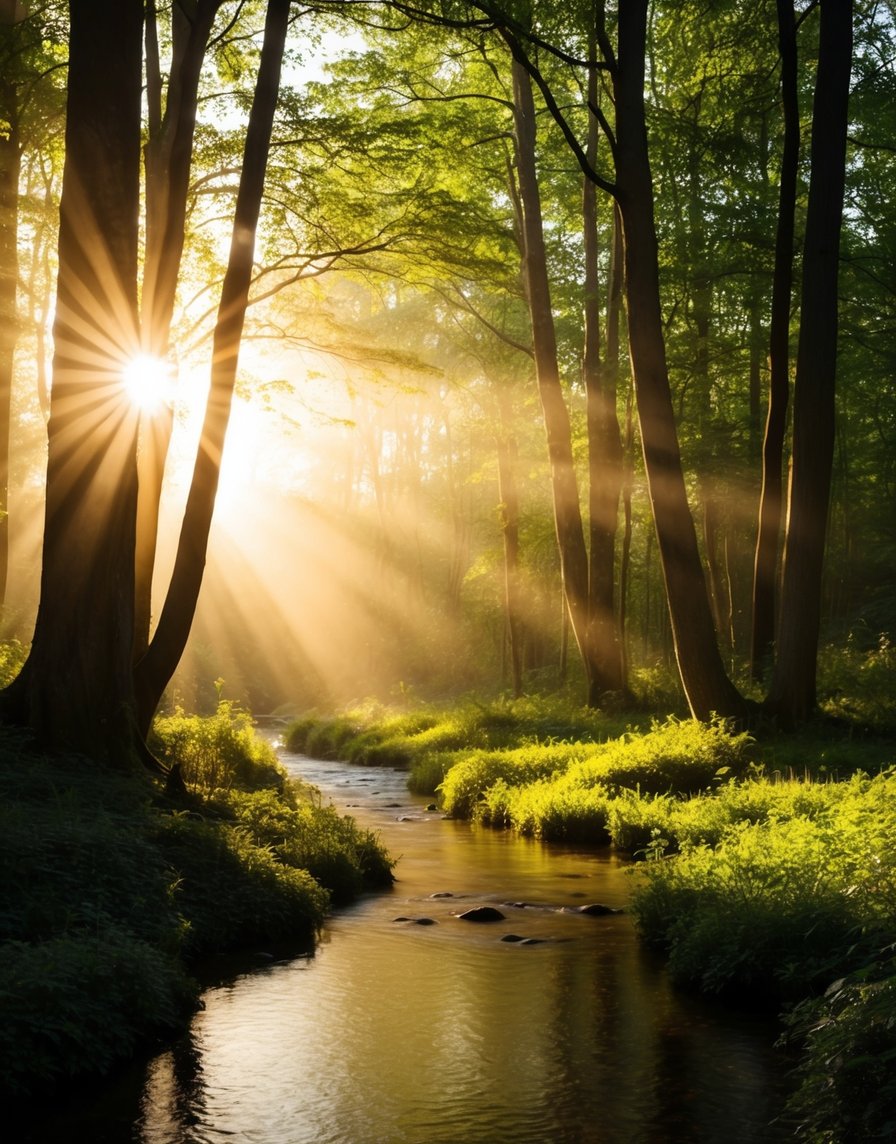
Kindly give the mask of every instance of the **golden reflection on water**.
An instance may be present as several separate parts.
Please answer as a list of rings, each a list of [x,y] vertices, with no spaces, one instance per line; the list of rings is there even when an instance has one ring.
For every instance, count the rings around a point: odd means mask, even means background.
[[[623,865],[611,857],[566,851],[440,819],[403,791],[403,775],[360,776],[335,765],[304,763],[311,781],[337,783],[336,805],[363,802],[367,809],[351,811],[380,830],[393,852],[403,854],[394,891],[367,899],[334,918],[315,957],[270,966],[208,992],[186,1042],[153,1062],[145,1086],[139,1135],[142,1144],[206,1144],[234,1140],[276,1144],[613,1144],[774,1140],[768,1121],[775,1112],[773,1028],[673,994],[657,964],[638,947],[628,916],[593,918],[562,910],[590,900],[621,906],[629,889]],[[483,925],[459,921],[456,914],[482,903],[500,906],[507,921]],[[510,932],[541,939],[529,947],[499,941]],[[398,916],[433,918],[429,927],[394,921]]]

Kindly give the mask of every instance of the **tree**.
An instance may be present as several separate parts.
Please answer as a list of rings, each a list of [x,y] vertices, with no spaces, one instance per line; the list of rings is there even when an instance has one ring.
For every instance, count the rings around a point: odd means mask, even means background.
[[[252,278],[254,248],[279,85],[280,73],[289,18],[289,0],[268,0],[264,37],[253,102],[248,122],[227,271],[224,279],[213,342],[211,384],[203,428],[182,525],[175,566],[159,622],[148,649],[135,667],[140,726],[144,735],[187,643],[201,585],[222,457],[236,377],[240,345]]]
[[[60,218],[54,373],[49,420],[46,506],[40,605],[31,649],[23,671],[3,696],[5,716],[34,729],[46,745],[77,750],[119,765],[132,758],[138,745],[131,659],[134,619],[134,552],[137,485],[136,456],[137,417],[122,384],[122,367],[138,347],[137,292],[142,10],[141,0],[71,0],[66,150]]]
[[[751,641],[751,671],[754,678],[761,681],[772,658],[774,643],[778,569],[778,555],[784,502],[783,459],[790,385],[789,373],[790,355],[789,349],[800,132],[798,96],[796,21],[791,0],[776,0],[781,78],[781,99],[784,127],[775,247],[775,259],[769,342],[770,380],[767,416],[762,451],[762,476],[753,585]]]
[[[839,250],[842,219],[853,33],[853,0],[820,0],[820,41],[812,119],[811,170],[803,259],[799,339],[794,387],[793,443],[776,662],[767,704],[786,723],[804,720],[815,707],[817,650],[821,616],[822,582],[835,433],[835,391],[837,352]]]
[[[172,60],[163,111],[163,87],[160,67],[156,3],[149,1],[146,16],[148,135],[145,151],[146,240],[143,270],[141,320],[144,352],[164,362],[170,355],[170,335],[184,245],[189,185],[201,71],[214,19],[224,0],[199,0],[191,6],[175,2],[171,7]],[[152,605],[152,587],[163,479],[173,424],[172,409],[163,406],[146,429],[140,455],[136,568],[135,660],[141,658],[148,648]]]

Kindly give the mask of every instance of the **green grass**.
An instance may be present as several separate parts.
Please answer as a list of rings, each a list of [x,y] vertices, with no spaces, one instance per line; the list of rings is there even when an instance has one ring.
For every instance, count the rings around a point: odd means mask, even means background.
[[[291,784],[270,746],[255,736],[246,715],[225,701],[207,720],[178,712],[158,722],[152,744],[168,762],[180,761],[188,792],[188,806],[175,810],[148,777],[114,774],[81,758],[36,756],[20,736],[0,730],[0,1013],[0,1094],[7,1098],[28,1097],[52,1084],[107,1070],[143,1042],[181,1029],[195,1006],[199,990],[190,973],[204,958],[228,950],[269,948],[274,942],[309,948],[331,904],[391,881],[391,863],[373,835],[319,804],[311,789]]]

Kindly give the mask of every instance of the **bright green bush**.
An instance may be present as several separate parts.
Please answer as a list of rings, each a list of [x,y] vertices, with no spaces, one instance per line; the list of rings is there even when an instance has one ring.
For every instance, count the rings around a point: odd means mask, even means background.
[[[657,794],[670,791],[685,793],[708,789],[715,781],[745,771],[749,764],[749,749],[752,741],[746,733],[734,734],[726,721],[718,720],[705,724],[690,720],[670,719],[661,724],[655,722],[648,733],[627,735],[603,744],[600,750],[567,771],[566,780],[573,784],[588,785],[595,782],[618,788],[635,788],[640,791]]]
[[[609,802],[607,816],[607,831],[615,847],[630,854],[638,855],[658,845],[657,840],[662,839],[662,851],[677,847],[677,833],[673,826],[678,809],[681,805],[679,800],[669,795],[653,795],[643,796],[637,792],[629,790],[621,790]],[[712,801],[696,798],[693,802]]]
[[[641,735],[629,734],[607,742],[529,744],[514,750],[459,752],[456,763],[448,770],[441,785],[442,802],[448,814],[506,825],[543,838],[586,837],[593,841],[606,840],[612,795],[635,789],[642,794],[705,789],[716,779],[744,770],[748,765],[749,736],[732,734],[723,722],[708,724],[670,720]],[[505,784],[492,798],[489,791],[498,782]],[[621,818],[615,817],[616,833],[621,835]],[[592,796],[593,787],[601,793]]]
[[[412,788],[423,793],[434,793],[446,771],[448,753],[476,750],[516,749],[527,743],[563,741],[592,742],[622,732],[629,721],[620,713],[611,714],[573,707],[568,703],[539,696],[482,703],[470,700],[447,707],[424,705],[400,712],[369,703],[330,717],[306,716],[292,723],[285,734],[286,749],[324,758],[342,758],[359,764],[396,766],[410,769]]]
[[[607,790],[599,785],[582,788],[575,788],[547,780],[537,780],[521,786],[509,786],[500,779],[487,792],[476,808],[475,819],[491,825],[511,827],[521,833],[544,840],[599,845],[610,841],[607,827],[610,799]]]
[[[557,770],[568,766],[576,752],[587,748],[563,743],[546,744],[532,744],[512,750],[481,750],[457,753],[457,760],[447,772],[440,790],[442,804],[447,813],[462,818],[474,818],[479,803],[486,799],[488,790],[499,781],[515,788],[552,776]]]
[[[157,718],[153,725],[150,746],[162,761],[168,765],[179,763],[187,787],[207,793],[222,789],[252,790],[282,786],[286,777],[272,746],[257,735],[250,716],[231,701],[221,699],[213,716],[186,715],[179,707],[174,714]]]
[[[5,688],[19,673],[27,655],[27,647],[16,639],[0,641],[0,688]]]
[[[744,987],[794,997],[854,967],[868,945],[880,945],[887,934],[896,939],[896,857],[891,839],[896,835],[896,777],[892,773],[871,779],[860,776],[841,786],[838,797],[814,819],[800,817],[756,823],[742,822],[728,830],[715,848],[684,843],[680,856],[642,866],[632,908],[644,937],[668,951],[672,976],[712,992]]]

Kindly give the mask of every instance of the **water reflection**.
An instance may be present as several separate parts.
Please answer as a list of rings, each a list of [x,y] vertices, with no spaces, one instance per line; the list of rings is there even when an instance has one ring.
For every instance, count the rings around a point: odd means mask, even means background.
[[[560,910],[586,900],[621,905],[629,890],[624,868],[611,857],[557,850],[441,819],[404,791],[404,775],[354,772],[341,766],[294,759],[291,765],[381,831],[392,852],[403,855],[394,892],[370,898],[334,919],[315,957],[276,964],[209,991],[187,1039],[150,1065],[133,1138],[145,1144],[206,1144],[235,1140],[274,1144],[593,1144],[771,1141],[780,1065],[769,1046],[775,1031],[767,1021],[740,1017],[673,993],[656,964],[636,943],[627,916],[592,918]],[[477,904],[500,905],[507,921],[476,926],[455,915]],[[510,932],[540,940],[538,945],[502,943]],[[430,917],[435,924],[395,923],[397,916]]]

